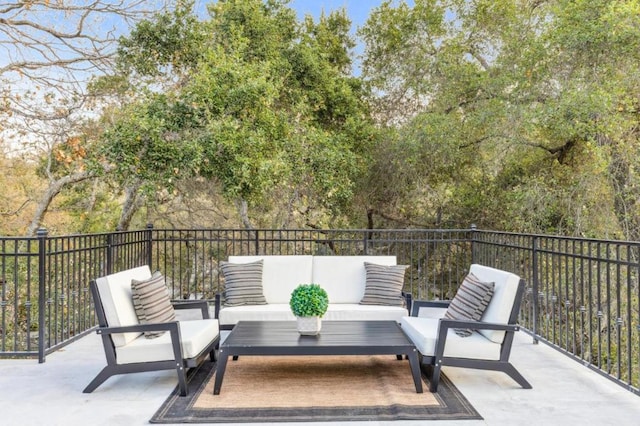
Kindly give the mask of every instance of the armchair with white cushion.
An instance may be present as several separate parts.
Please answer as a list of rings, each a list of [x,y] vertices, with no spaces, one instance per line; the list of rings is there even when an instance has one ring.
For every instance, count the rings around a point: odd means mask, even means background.
[[[156,370],[175,369],[178,375],[180,394],[185,397],[188,393],[185,370],[197,366],[208,356],[215,362],[215,353],[219,340],[219,327],[218,320],[209,318],[209,309],[207,301],[166,302],[169,309],[196,309],[202,311],[202,319],[185,321],[150,322],[141,321],[134,305],[134,297],[132,293],[132,282],[145,283],[153,278],[149,266],[142,266],[98,278],[90,283],[99,325],[97,332],[102,338],[107,364],[83,391],[89,394],[111,376],[121,374]],[[167,292],[164,288],[156,286],[161,292]],[[164,287],[164,279],[160,276],[162,281],[160,285]],[[168,299],[168,293],[161,296]]]
[[[509,375],[523,388],[530,389],[531,386],[509,361],[514,334],[518,329],[517,320],[524,288],[524,280],[515,274],[481,265],[475,264],[470,267],[470,275],[483,283],[492,284],[492,294],[488,295],[486,309],[479,320],[461,318],[453,319],[454,315],[445,315],[452,301],[413,301],[411,316],[402,318],[401,327],[414,343],[421,355],[421,362],[430,377],[430,391],[436,393],[442,366],[449,366],[501,371]]]

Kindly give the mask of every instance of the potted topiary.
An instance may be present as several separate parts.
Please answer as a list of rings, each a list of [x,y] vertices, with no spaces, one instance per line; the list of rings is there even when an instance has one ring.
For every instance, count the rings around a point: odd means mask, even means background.
[[[293,313],[297,318],[297,325],[299,333],[303,335],[316,335],[320,332],[321,326],[321,317],[327,312],[329,301],[328,296],[325,290],[319,284],[301,284],[295,288],[291,295],[290,302],[290,307]]]

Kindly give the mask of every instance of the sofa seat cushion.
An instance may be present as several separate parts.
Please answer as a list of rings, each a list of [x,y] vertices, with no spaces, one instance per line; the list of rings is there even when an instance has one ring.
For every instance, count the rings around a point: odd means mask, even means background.
[[[147,362],[169,360],[175,359],[174,358],[170,332],[166,332],[160,337],[153,339],[147,339],[141,336],[124,346],[117,348],[117,360],[118,364],[126,364],[140,362]],[[184,321],[178,322],[180,331],[182,343],[182,354],[185,359],[194,357],[201,353],[219,334],[219,329],[218,320],[214,319],[206,319],[204,320]]]
[[[493,360],[499,360],[501,345],[493,342],[477,332],[473,332],[469,337],[461,337],[455,333],[454,329],[449,329],[445,345],[444,356],[448,357],[478,359]],[[401,327],[405,333],[412,341],[420,353],[425,356],[434,356],[437,335],[440,320],[436,318],[403,317],[400,322]]]
[[[219,311],[219,320],[221,325],[235,325],[239,321],[269,321],[273,320],[282,321],[294,321],[295,317],[291,311],[289,304],[274,304],[261,305],[225,307]]]
[[[382,321],[395,321],[399,322],[402,318],[408,314],[407,308],[400,306],[363,305],[357,303],[353,304],[330,304],[328,310],[322,319],[331,320],[341,320],[345,321],[354,320],[373,321],[377,320]]]
[[[400,321],[400,319],[408,314],[407,309],[403,307],[389,306],[350,304],[330,304],[327,311],[322,319],[327,321],[338,320],[391,320]],[[271,304],[267,305],[226,307],[220,311],[219,316],[220,323],[224,325],[235,325],[239,321],[294,321],[296,317],[292,314],[289,304]]]

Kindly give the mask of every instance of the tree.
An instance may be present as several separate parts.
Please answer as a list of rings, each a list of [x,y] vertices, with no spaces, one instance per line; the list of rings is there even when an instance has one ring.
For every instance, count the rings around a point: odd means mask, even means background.
[[[92,2],[70,1],[29,1],[20,2],[0,2],[0,86],[0,131],[8,155],[29,154],[35,159],[46,157],[42,171],[50,183],[35,201],[37,205],[28,231],[31,235],[40,226],[52,200],[63,188],[95,177],[94,172],[72,170],[69,174],[62,176],[46,169],[61,146],[81,137],[83,126],[100,111],[101,104],[87,93],[87,83],[95,76],[111,72],[118,35],[125,33],[132,25],[158,8],[170,5],[165,1],[119,0],[97,0]]]
[[[159,76],[168,83],[159,94],[153,84],[142,87],[143,96],[122,110],[104,134],[104,155],[116,169],[116,174],[123,183],[133,179],[143,182],[148,194],[194,177],[201,177],[218,186],[228,202],[237,204],[244,226],[254,227],[250,209],[261,209],[271,226],[285,226],[293,221],[298,224],[309,222],[320,227],[341,217],[352,197],[356,181],[363,171],[365,154],[373,131],[362,88],[357,79],[349,76],[350,63],[348,51],[354,45],[348,34],[350,23],[343,12],[323,16],[317,24],[308,18],[302,26],[283,1],[243,1],[221,0],[210,7],[211,20],[198,22],[185,9],[162,15],[137,27],[131,37],[122,41],[119,56],[123,77],[138,86]]]
[[[639,10],[638,1],[560,1],[416,0],[413,7],[385,2],[371,16],[361,33],[366,43],[363,75],[375,98],[377,116],[381,123],[393,125],[387,147],[372,170],[371,182],[375,182],[370,209],[392,217],[395,211],[404,222],[461,224],[468,227],[469,222],[492,228],[585,235],[611,236],[634,223],[638,210],[634,201],[638,196],[633,156],[627,155],[637,148],[637,103],[631,93],[637,93],[638,75]],[[401,177],[392,173],[399,168],[403,170]]]

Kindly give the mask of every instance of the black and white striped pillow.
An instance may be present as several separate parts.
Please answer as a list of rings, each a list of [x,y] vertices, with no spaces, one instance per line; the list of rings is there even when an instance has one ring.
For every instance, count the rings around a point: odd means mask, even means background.
[[[405,300],[402,293],[405,271],[408,265],[396,265],[390,266],[374,264],[375,263],[364,262],[366,277],[365,292],[360,304],[371,305],[404,306]]]
[[[150,323],[161,323],[175,321],[175,311],[171,302],[168,289],[166,285],[164,276],[159,271],[155,271],[151,278],[144,280],[132,280],[131,285],[134,306],[139,322],[143,324]],[[145,332],[145,338],[155,338],[161,336],[166,331],[156,331],[152,332]]]
[[[260,305],[267,304],[263,291],[262,281],[263,261],[261,260],[255,262],[234,264],[224,261],[220,261],[220,268],[224,276],[225,281],[224,288],[224,305],[228,307],[246,305]]]
[[[491,300],[494,292],[495,283],[491,282],[483,282],[471,272],[464,279],[456,294],[450,303],[444,317],[450,319],[479,321]],[[453,330],[461,337],[467,337],[471,335],[474,330],[463,328],[457,328]]]

